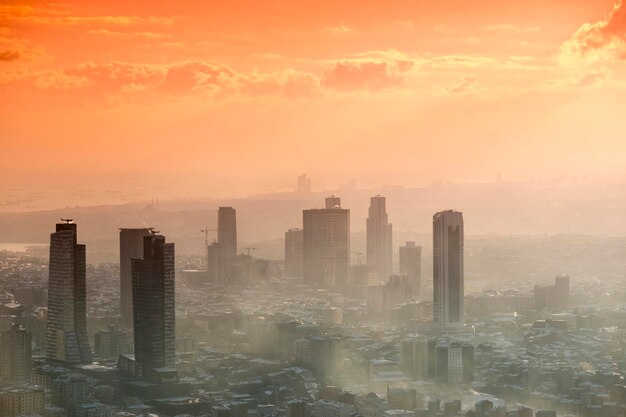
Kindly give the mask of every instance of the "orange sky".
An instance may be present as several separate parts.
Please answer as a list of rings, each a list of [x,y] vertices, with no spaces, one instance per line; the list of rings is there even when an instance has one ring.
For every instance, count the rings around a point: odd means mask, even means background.
[[[134,176],[166,186],[172,195],[234,192],[247,193],[292,186],[295,175],[305,171],[314,178],[314,186],[332,186],[353,177],[366,186],[389,183],[422,184],[437,180],[492,181],[498,173],[510,180],[576,175],[582,178],[626,179],[626,8],[614,0],[384,1],[268,1],[135,1],[130,5],[123,1],[3,2],[0,6],[0,176],[22,188],[37,190],[56,180],[82,187],[119,185]]]

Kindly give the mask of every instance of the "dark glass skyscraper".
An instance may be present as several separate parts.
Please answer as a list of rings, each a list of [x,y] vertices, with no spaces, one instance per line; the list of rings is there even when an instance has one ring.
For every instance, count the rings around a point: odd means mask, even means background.
[[[120,239],[120,311],[122,320],[126,325],[131,325],[133,321],[132,281],[131,262],[131,258],[141,258],[143,255],[143,240],[145,236],[150,236],[151,232],[151,228],[121,228],[119,233]]]
[[[218,210],[218,243],[223,247],[226,258],[229,262],[233,262],[237,254],[237,238],[236,215],[236,210],[231,207],[220,207]]]
[[[387,282],[392,272],[392,226],[388,221],[388,215],[386,211],[386,197],[376,196],[370,199],[369,215],[366,221],[366,246],[367,263],[376,273],[380,281]]]
[[[77,225],[70,219],[56,225],[56,232],[51,234],[49,269],[49,285],[46,348],[46,357],[51,360],[56,360],[73,363],[89,363],[93,358],[89,347],[86,326],[86,250],[85,245],[77,244]]]
[[[173,243],[165,243],[165,237],[157,234],[144,237],[143,259],[133,258],[131,262],[132,275],[135,364],[136,375],[150,380],[155,368],[173,368],[175,364],[175,252]]]
[[[463,262],[464,232],[463,217],[461,212],[448,210],[436,213],[433,217],[433,285],[434,323],[440,327],[447,327],[462,326],[464,322],[464,283]]]
[[[312,209],[303,211],[303,267],[304,283],[318,287],[342,287],[348,284],[350,252],[350,210],[338,207],[339,197],[326,198],[326,209]]]

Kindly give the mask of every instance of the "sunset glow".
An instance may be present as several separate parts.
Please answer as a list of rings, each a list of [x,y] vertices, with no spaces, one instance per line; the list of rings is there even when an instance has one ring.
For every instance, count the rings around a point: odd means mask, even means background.
[[[421,1],[367,2],[347,1],[125,2],[4,2],[0,7],[0,93],[3,101],[0,116],[0,175],[28,187],[56,179],[82,186],[87,178],[107,184],[127,172],[177,180],[184,196],[223,192],[223,183],[243,193],[268,187],[291,186],[295,174],[308,171],[322,186],[353,177],[373,186],[388,183],[421,184],[439,180],[492,181],[499,174],[510,181],[575,176],[580,178],[625,179],[626,5],[612,0],[572,1]]]

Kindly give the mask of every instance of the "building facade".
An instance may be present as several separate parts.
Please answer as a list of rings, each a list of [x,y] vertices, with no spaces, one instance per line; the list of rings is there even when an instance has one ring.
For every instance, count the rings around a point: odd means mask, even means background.
[[[236,214],[236,210],[231,207],[219,207],[218,212],[218,243],[223,247],[226,258],[231,261],[234,261],[237,255],[237,237]]]
[[[90,363],[92,359],[86,328],[86,250],[85,245],[77,244],[77,226],[71,219],[56,225],[56,232],[51,234],[49,270],[49,287],[46,344],[46,359],[75,363]]]
[[[303,211],[303,275],[305,283],[317,287],[344,287],[348,284],[350,252],[350,211],[339,207],[336,203],[340,202],[338,197],[330,197],[326,202],[326,209],[312,209]]]
[[[448,210],[434,214],[433,220],[433,304],[434,324],[442,328],[463,326],[464,322],[464,280],[463,263],[464,229],[462,212]]]
[[[289,229],[285,234],[285,276],[295,278],[301,278],[303,275],[303,231],[299,228]]]
[[[13,328],[0,334],[0,381],[15,381],[30,382],[32,370],[32,334],[17,324]]]
[[[144,248],[143,259],[132,258],[134,333],[135,375],[149,380],[155,368],[173,368],[175,364],[175,258],[174,243],[165,243],[165,237],[161,235],[152,235],[144,238]]]
[[[419,298],[421,291],[421,254],[422,250],[421,246],[416,246],[415,242],[411,241],[407,241],[404,246],[400,246],[399,251],[399,268],[400,274],[407,276],[411,284],[412,294],[414,298]]]
[[[141,258],[143,255],[143,239],[151,234],[152,228],[120,228],[119,233],[120,257],[120,312],[123,324],[130,326],[133,320],[132,297],[132,283],[131,258]]]
[[[375,270],[380,281],[386,282],[391,274],[392,270],[392,225],[388,221],[388,215],[386,211],[386,197],[376,196],[370,199],[369,215],[366,221],[366,254],[367,264]]]

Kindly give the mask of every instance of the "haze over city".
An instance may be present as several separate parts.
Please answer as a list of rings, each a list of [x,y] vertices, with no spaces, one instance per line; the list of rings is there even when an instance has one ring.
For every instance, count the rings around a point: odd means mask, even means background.
[[[0,3],[0,417],[622,417],[626,415],[626,6],[623,0],[567,0],[331,1],[44,1],[7,0]]]

